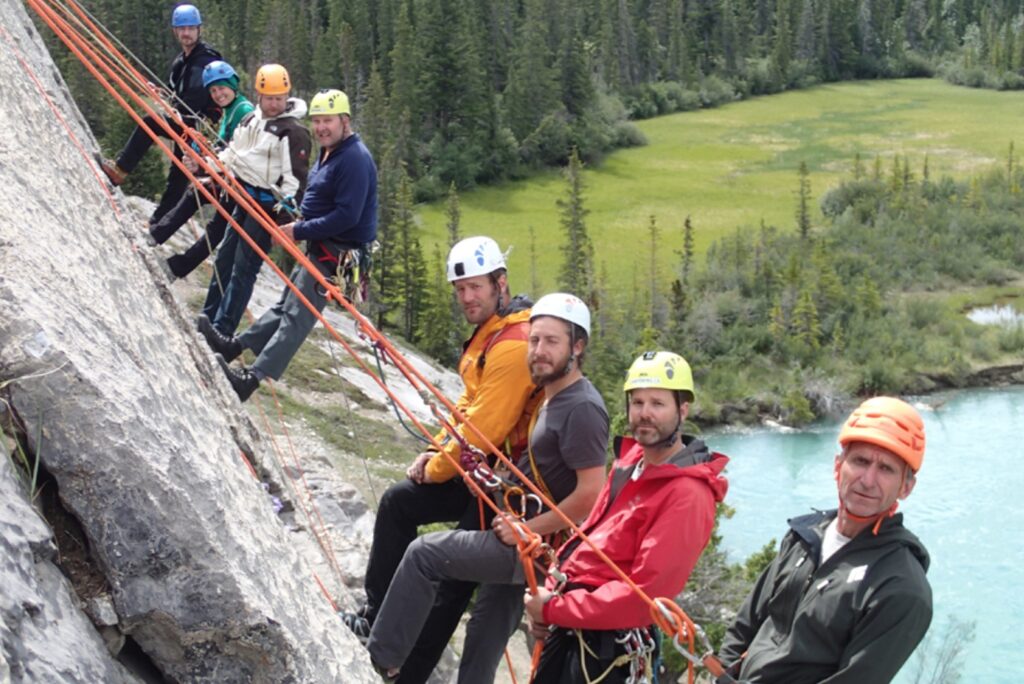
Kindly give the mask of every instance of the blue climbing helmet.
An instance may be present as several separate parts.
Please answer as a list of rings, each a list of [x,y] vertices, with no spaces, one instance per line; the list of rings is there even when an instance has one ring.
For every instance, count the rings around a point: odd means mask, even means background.
[[[230,87],[237,93],[239,84],[239,77],[231,65],[224,61],[220,60],[214,60],[205,67],[202,74],[202,81],[205,88],[220,82]]]
[[[176,28],[179,27],[202,26],[202,21],[200,13],[196,6],[189,4],[183,4],[175,7],[172,14],[171,26]]]

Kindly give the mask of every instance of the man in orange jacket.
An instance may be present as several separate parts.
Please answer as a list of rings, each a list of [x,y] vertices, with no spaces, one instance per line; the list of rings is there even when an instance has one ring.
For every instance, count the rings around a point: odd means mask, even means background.
[[[493,444],[505,450],[513,461],[526,443],[530,418],[542,398],[530,377],[527,361],[527,343],[531,302],[523,296],[510,297],[504,256],[495,241],[487,237],[470,237],[454,245],[447,260],[447,274],[467,322],[477,327],[465,345],[458,367],[465,388],[455,407],[476,429],[460,424],[455,427],[461,438],[455,438],[442,431],[437,438],[445,453],[430,449],[419,454],[407,470],[407,479],[391,486],[380,499],[365,580],[367,603],[355,613],[343,613],[343,621],[364,641],[407,547],[416,539],[418,525],[458,521],[460,529],[480,529],[477,506],[450,459],[459,460],[463,441],[484,452],[487,444],[478,437],[477,431]],[[426,682],[472,596],[475,584],[451,581],[442,583],[435,606],[412,654],[403,666],[399,682]]]

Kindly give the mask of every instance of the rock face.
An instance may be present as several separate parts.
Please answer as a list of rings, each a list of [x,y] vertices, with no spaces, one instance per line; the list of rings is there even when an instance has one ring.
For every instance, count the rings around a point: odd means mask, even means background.
[[[3,588],[0,597],[0,682],[92,682],[125,683],[138,681],[112,658],[95,628],[73,603],[67,581],[54,562],[56,551],[49,528],[28,501],[8,458],[0,456],[0,584]]]
[[[54,549],[32,508],[19,499],[6,455],[0,473],[2,518],[0,681],[118,682],[135,680],[102,649],[118,650],[126,637],[150,671],[146,679],[188,682],[377,682],[363,649],[341,624],[319,588],[309,564],[290,541],[263,490],[239,455],[244,450],[263,462],[264,442],[240,413],[236,401],[171,295],[129,212],[115,213],[92,164],[76,147],[17,58],[21,56],[68,121],[75,139],[90,153],[98,149],[19,1],[0,0],[0,26],[6,29],[0,63],[5,90],[0,107],[0,183],[12,202],[0,230],[0,425],[21,439],[30,458],[39,455],[62,567],[76,581],[73,595],[50,562]],[[104,638],[76,606],[87,604]]]

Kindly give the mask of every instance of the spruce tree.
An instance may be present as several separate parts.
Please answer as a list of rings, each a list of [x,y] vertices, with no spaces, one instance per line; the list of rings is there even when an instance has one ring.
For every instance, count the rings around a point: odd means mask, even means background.
[[[811,190],[809,176],[809,171],[806,162],[801,161],[798,172],[799,180],[797,217],[797,225],[800,237],[802,241],[807,242],[810,235],[811,225],[810,206]]]
[[[428,278],[430,284],[426,297],[423,314],[423,321],[419,338],[419,347],[428,354],[449,367],[455,367],[459,358],[459,349],[458,340],[453,341],[453,328],[451,319],[452,289],[445,276],[445,259],[439,246],[435,243],[431,263],[433,275]]]
[[[382,75],[375,61],[371,68],[369,81],[365,91],[366,97],[364,105],[358,110],[354,112],[355,116],[356,127],[363,142],[372,153],[380,155],[384,149],[390,136],[389,125],[391,118],[389,103],[385,86]]]
[[[660,231],[657,225],[656,218],[653,214],[649,217],[648,231],[649,249],[648,276],[649,280],[650,306],[647,324],[654,329],[663,323],[660,313],[660,281],[658,265],[658,256],[660,249]]]
[[[518,39],[512,55],[508,81],[503,98],[505,120],[520,144],[538,127],[543,118],[557,109],[561,101],[561,90],[557,73],[553,67],[554,60],[547,40],[548,22],[541,0],[529,0],[526,4],[526,14],[518,34]]]
[[[380,249],[376,252],[370,300],[376,312],[376,328],[383,330],[389,325],[388,319],[391,312],[397,309],[401,301],[401,287],[399,261],[399,236],[396,219],[396,198],[401,177],[405,174],[397,149],[392,145],[385,151],[378,169],[378,195],[379,199],[378,238]]]
[[[559,275],[559,287],[565,291],[576,295],[585,301],[590,301],[593,293],[593,246],[586,228],[585,216],[590,212],[584,207],[584,183],[582,175],[582,163],[575,147],[570,154],[569,164],[565,171],[567,190],[566,198],[556,201],[561,213],[560,223],[566,236],[566,241],[562,248],[563,262]]]
[[[400,329],[404,337],[414,343],[419,339],[421,317],[426,305],[424,293],[427,285],[426,270],[414,212],[411,180],[403,169],[399,177],[399,184],[394,201],[394,225],[397,236],[397,258],[396,262],[400,284],[400,289],[397,295],[400,313]]]
[[[450,286],[445,288],[448,305],[446,321],[448,333],[447,344],[449,348],[457,349],[467,327],[462,311],[453,291]],[[454,182],[449,185],[448,198],[446,205],[448,248],[453,247],[460,239],[461,209],[457,189]]]
[[[820,345],[821,332],[818,312],[810,286],[804,286],[801,290],[793,311],[793,324],[795,337],[805,348],[812,351],[818,349]]]

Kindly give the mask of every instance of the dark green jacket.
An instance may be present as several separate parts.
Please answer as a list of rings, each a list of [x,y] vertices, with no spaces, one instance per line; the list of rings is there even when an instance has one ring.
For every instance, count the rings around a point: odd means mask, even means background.
[[[869,527],[822,564],[819,559],[824,530],[837,512],[819,512],[793,519],[775,560],[762,574],[727,632],[720,654],[724,665],[732,665],[746,652],[739,675],[741,682],[753,684],[884,684],[891,681],[927,631],[932,615],[931,589],[925,575],[930,560],[919,539],[903,527],[901,513],[884,521],[876,537]]]
[[[225,145],[230,142],[235,130],[237,126],[246,115],[254,110],[254,105],[242,94],[238,93],[234,99],[224,110],[221,117],[220,126],[218,133],[218,137],[221,144]]]

